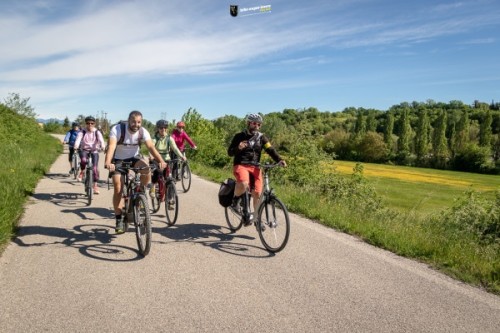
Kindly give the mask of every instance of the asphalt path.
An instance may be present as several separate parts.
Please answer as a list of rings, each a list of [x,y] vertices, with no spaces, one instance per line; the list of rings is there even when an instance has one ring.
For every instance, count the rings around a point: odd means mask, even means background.
[[[38,185],[27,206],[19,228],[19,235],[7,248],[0,259],[0,332],[496,332],[500,332],[500,298],[452,279],[429,268],[425,265],[368,245],[355,238],[324,227],[310,220],[291,214],[292,227],[289,243],[283,251],[273,256],[264,249],[254,227],[247,227],[233,234],[227,228],[222,207],[218,205],[217,194],[219,185],[194,176],[191,190],[184,194],[179,183],[179,218],[176,226],[168,227],[163,212],[153,215],[153,241],[150,254],[144,258],[138,254],[134,231],[115,236],[111,203],[112,191],[107,189],[107,170],[101,169],[100,194],[95,196],[91,206],[87,207],[82,184],[67,176],[69,168],[66,153],[61,155]],[[104,158],[101,154],[99,165],[103,166]]]

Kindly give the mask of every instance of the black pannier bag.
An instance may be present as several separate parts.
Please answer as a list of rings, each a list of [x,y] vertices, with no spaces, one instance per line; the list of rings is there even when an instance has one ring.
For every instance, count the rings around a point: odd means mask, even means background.
[[[221,206],[226,207],[230,206],[232,202],[233,197],[236,183],[234,179],[230,178],[229,178],[224,181],[221,184],[218,194],[219,202]]]

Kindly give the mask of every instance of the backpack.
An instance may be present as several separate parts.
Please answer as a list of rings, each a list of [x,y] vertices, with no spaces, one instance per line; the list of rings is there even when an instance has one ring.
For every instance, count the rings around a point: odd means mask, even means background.
[[[220,205],[224,207],[229,207],[232,203],[232,201],[236,184],[235,180],[231,178],[229,178],[222,182],[218,193],[218,197]]]
[[[78,131],[71,129],[70,132],[70,136],[68,142],[69,146],[74,146],[74,144],[78,135],[79,131]]]
[[[166,154],[168,154],[170,150],[170,135],[167,135],[166,140],[167,147],[166,150]],[[156,134],[155,132],[155,136],[154,136],[156,140],[155,147],[158,151],[159,152],[158,148],[159,144],[160,138],[157,132]]]

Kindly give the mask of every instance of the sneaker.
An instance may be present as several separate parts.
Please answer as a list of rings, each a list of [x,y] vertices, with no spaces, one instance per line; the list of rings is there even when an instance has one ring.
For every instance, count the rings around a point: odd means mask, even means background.
[[[122,218],[118,219],[116,219],[116,223],[115,232],[117,234],[122,234],[125,232],[124,228],[124,224]]]
[[[155,186],[152,186],[149,191],[150,197],[155,197],[156,195],[156,191]]]
[[[254,221],[253,220],[253,214],[251,213],[249,214],[247,215],[249,216],[244,216],[243,219],[243,223],[245,227],[252,225]]]
[[[98,188],[97,184],[94,184],[93,188],[94,194],[99,194],[100,193]]]
[[[174,210],[174,205],[170,203],[168,205],[168,210]]]
[[[74,173],[74,168],[71,168],[69,172],[70,175]]]
[[[84,173],[85,172],[81,171],[77,179],[78,182],[81,182],[84,175]]]

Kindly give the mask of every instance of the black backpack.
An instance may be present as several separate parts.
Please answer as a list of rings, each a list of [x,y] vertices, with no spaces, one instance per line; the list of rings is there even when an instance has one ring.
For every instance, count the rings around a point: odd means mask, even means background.
[[[234,179],[230,178],[229,178],[222,182],[218,193],[219,202],[221,206],[225,207],[229,207],[232,203],[236,183]]]

